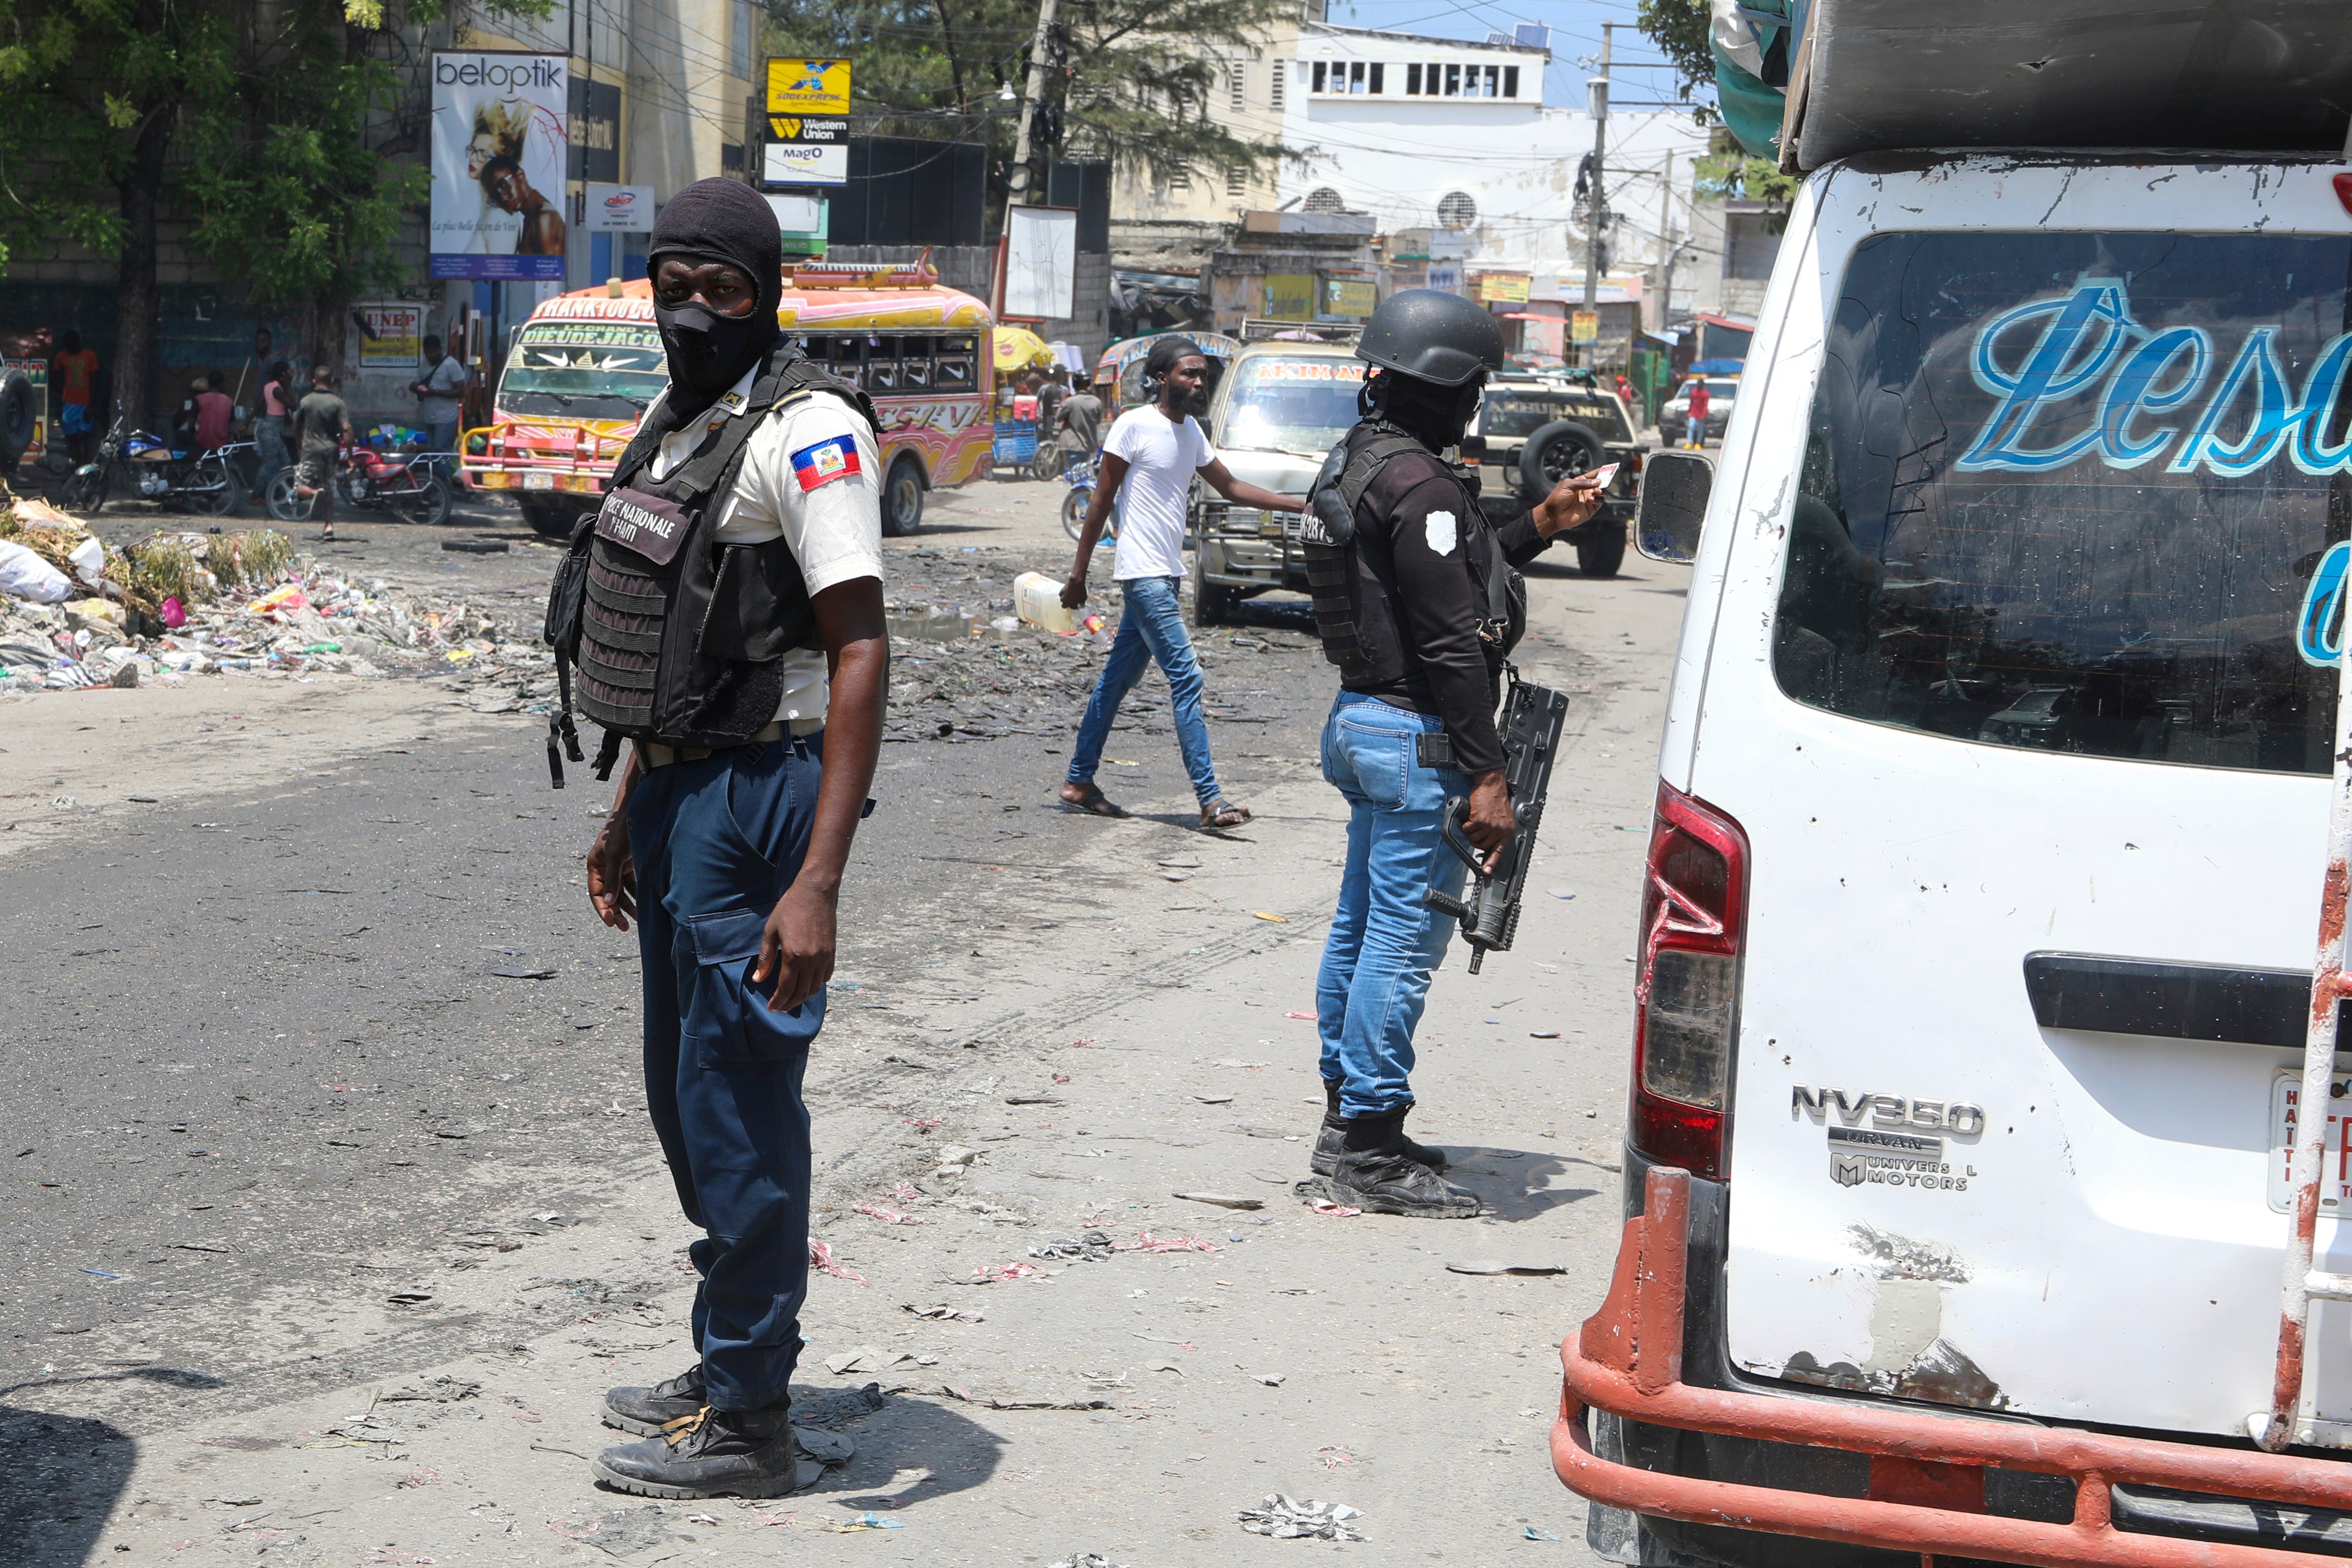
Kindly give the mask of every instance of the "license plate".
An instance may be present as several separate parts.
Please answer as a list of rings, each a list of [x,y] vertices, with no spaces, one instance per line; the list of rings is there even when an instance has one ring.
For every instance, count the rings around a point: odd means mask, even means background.
[[[530,471],[523,474],[523,489],[542,490],[555,489],[555,476],[547,472]]]
[[[2333,1077],[2321,1165],[2320,1210],[2322,1215],[2352,1214],[2352,1159],[2347,1158],[2346,1144],[2347,1119],[2352,1116],[2352,1074]],[[2271,1092],[2268,1199],[2272,1211],[2284,1215],[2290,1211],[2293,1193],[2291,1168],[2302,1087],[2300,1074],[2282,1073],[2274,1077]]]

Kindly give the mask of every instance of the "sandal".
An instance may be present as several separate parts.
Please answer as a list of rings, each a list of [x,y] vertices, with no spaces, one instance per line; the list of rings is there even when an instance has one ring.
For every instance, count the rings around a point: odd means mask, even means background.
[[[1204,829],[1220,829],[1238,827],[1251,821],[1251,814],[1248,808],[1235,805],[1221,797],[1202,809],[1200,826]]]
[[[1065,809],[1108,818],[1125,818],[1129,815],[1107,798],[1097,784],[1090,781],[1079,787],[1081,794],[1074,799],[1066,795],[1060,796]]]

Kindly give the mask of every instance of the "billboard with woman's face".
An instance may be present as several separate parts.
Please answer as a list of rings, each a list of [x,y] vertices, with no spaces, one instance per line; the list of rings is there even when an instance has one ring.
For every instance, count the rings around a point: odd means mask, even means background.
[[[441,51],[433,55],[433,103],[430,275],[436,279],[563,279],[566,226],[563,216],[569,90],[566,58],[562,55],[487,51]]]

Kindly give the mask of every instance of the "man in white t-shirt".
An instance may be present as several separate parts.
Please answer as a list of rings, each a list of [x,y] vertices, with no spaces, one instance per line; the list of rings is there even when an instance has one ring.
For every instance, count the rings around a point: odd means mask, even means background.
[[[1063,605],[1075,610],[1087,601],[1089,562],[1115,498],[1119,498],[1120,523],[1114,575],[1126,598],[1119,630],[1083,717],[1060,797],[1069,807],[1098,816],[1123,816],[1126,813],[1106,798],[1094,779],[1120,703],[1150,661],[1157,660],[1171,683],[1172,714],[1184,763],[1200,805],[1202,827],[1229,828],[1249,821],[1249,810],[1224,799],[1216,781],[1202,706],[1203,678],[1182,621],[1180,600],[1190,487],[1196,473],[1227,500],[1240,505],[1295,513],[1305,510],[1303,499],[1279,495],[1234,479],[1194,417],[1206,411],[1210,393],[1208,358],[1192,341],[1171,336],[1154,344],[1145,363],[1144,386],[1157,400],[1115,422],[1104,447],[1099,479],[1080,534],[1074,569],[1060,595]]]

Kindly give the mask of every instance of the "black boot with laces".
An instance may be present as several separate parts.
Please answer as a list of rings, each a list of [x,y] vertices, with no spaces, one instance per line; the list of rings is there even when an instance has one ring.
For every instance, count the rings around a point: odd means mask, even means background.
[[[651,1436],[671,1422],[694,1415],[705,1405],[707,1396],[702,1363],[698,1361],[683,1373],[651,1386],[625,1386],[610,1389],[604,1398],[604,1424],[626,1432]]]
[[[824,1466],[802,1454],[787,1417],[789,1405],[781,1405],[757,1412],[704,1410],[672,1422],[646,1441],[605,1448],[592,1465],[595,1478],[616,1489],[636,1495],[672,1500],[697,1500],[725,1496],[758,1499],[779,1497],[805,1489],[822,1478]]]
[[[1419,1217],[1474,1217],[1483,1210],[1481,1201],[1473,1194],[1447,1184],[1436,1173],[1407,1153],[1402,1126],[1405,1110],[1402,1108],[1378,1116],[1343,1118],[1340,1146],[1332,1174],[1325,1179],[1331,1197],[1340,1204],[1374,1213]]]
[[[1324,1079],[1327,1096],[1326,1111],[1310,1152],[1310,1169],[1316,1175],[1333,1176],[1343,1143],[1346,1121],[1339,1104],[1343,1079]],[[1400,1125],[1398,1152],[1404,1157],[1436,1172],[1448,1168],[1448,1157],[1439,1149],[1421,1144],[1402,1135]]]

